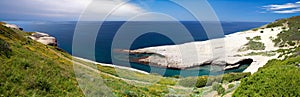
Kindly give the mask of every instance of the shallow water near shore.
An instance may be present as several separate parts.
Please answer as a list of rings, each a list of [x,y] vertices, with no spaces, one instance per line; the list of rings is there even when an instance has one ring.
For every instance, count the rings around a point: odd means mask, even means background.
[[[6,21],[9,23],[16,24],[23,28],[26,31],[38,31],[47,33],[57,38],[59,47],[72,54],[72,42],[75,29],[77,22],[45,22],[13,21]],[[96,43],[95,56],[93,56],[87,51],[83,48],[81,53],[76,56],[88,59],[92,59],[95,57],[97,62],[111,64],[111,44],[115,34],[124,22],[120,21],[121,22],[116,21],[112,22],[104,22],[104,23],[98,34]],[[210,74],[210,69],[211,69],[209,65],[205,66],[201,66],[200,68],[196,68],[185,70],[167,69],[153,66],[149,66],[141,64],[135,63],[131,63],[131,67],[136,69],[141,70],[152,73],[160,74],[164,76],[173,76],[177,75],[184,76],[197,76],[206,75]],[[131,45],[131,49],[136,49],[140,48],[157,46],[166,45],[175,45],[168,37],[155,33],[150,33],[142,36],[135,40],[133,44]],[[268,23],[258,22],[222,22],[224,33],[226,35],[236,32],[250,29],[261,26]],[[205,32],[201,26],[200,22],[187,21],[182,23],[190,32],[195,40],[193,41],[202,41],[208,39]],[[241,72],[245,70],[250,64],[243,64],[239,67],[231,70],[226,70],[225,73],[232,72]],[[99,22],[87,22],[86,25],[93,25]],[[164,24],[167,22],[157,22],[157,24]],[[192,42],[190,41],[181,41],[181,43]],[[115,63],[116,64],[121,64],[122,66],[122,61]],[[175,36],[178,38],[185,38],[182,36]],[[143,22],[138,22],[135,24],[143,24]],[[133,28],[129,30],[134,30]]]

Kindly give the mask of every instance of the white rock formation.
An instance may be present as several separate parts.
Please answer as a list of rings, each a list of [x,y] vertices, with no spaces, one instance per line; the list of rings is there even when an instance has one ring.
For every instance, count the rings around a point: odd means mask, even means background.
[[[57,46],[57,42],[56,38],[49,35],[45,33],[37,32],[34,33],[30,36],[29,37],[34,40],[44,44],[47,45]]]
[[[10,28],[20,30],[24,30],[18,26],[14,24],[3,24],[4,26]]]
[[[279,33],[283,30],[282,27],[276,27],[274,28],[262,28],[256,31],[250,30],[236,33],[228,35],[224,38],[210,40],[204,41],[194,42],[177,45],[164,46],[144,48],[142,49],[134,50],[131,52],[150,52],[165,56],[163,57],[155,56],[151,56],[147,58],[140,59],[141,62],[150,63],[160,66],[164,67],[179,68],[184,68],[200,66],[202,64],[212,63],[213,64],[234,64],[242,60],[247,59],[253,59],[253,61],[249,67],[244,71],[253,73],[257,71],[259,67],[261,67],[266,64],[268,60],[273,59],[277,57],[277,55],[272,57],[259,55],[253,56],[241,56],[253,52],[264,52],[278,50],[278,47],[274,47],[274,43],[272,41],[270,37],[276,38],[278,33]],[[256,36],[261,36],[261,41],[266,46],[265,50],[251,50],[240,52],[238,50],[250,41],[245,38],[248,37],[252,38]],[[230,68],[229,66],[225,68]]]

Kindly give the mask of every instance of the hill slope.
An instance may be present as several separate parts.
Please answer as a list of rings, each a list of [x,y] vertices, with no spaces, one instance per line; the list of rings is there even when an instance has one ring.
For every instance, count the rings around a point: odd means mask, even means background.
[[[49,51],[50,48],[57,52],[62,54],[66,54],[57,50],[53,47],[47,46],[27,38],[25,32],[18,30],[14,30],[0,25],[0,95],[3,96],[65,96],[84,96],[77,84],[71,63],[59,57],[53,52]]]
[[[235,92],[233,96],[236,97],[272,97],[270,96],[277,97],[300,97],[300,58],[299,54],[300,50],[299,46],[300,34],[300,16],[279,20],[275,22],[268,25],[267,27],[271,27],[282,26],[286,27],[286,30],[277,35],[278,36],[274,41],[277,46],[285,47],[288,46],[294,46],[294,48],[286,49],[281,49],[276,52],[281,53],[280,57],[284,57],[283,60],[276,59],[269,61],[266,65],[253,75],[247,78],[243,79],[240,86]]]

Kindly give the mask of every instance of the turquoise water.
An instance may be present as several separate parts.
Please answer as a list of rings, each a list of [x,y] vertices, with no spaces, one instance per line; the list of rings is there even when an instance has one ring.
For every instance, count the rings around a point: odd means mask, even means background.
[[[7,21],[10,23],[16,24],[23,28],[26,31],[37,31],[44,32],[56,37],[58,41],[58,46],[68,52],[72,54],[72,42],[75,29],[77,22],[48,22],[40,21],[36,22],[28,21]],[[95,52],[95,56],[90,56],[89,51],[85,51],[83,47],[81,52],[74,56],[90,59],[97,58],[94,61],[105,63],[112,63],[112,58],[115,58],[111,54],[111,49],[121,49],[119,48],[111,48],[111,44],[115,34],[118,30],[125,22],[121,21],[114,21],[112,22],[105,22],[99,31],[96,42],[95,47],[96,45]],[[208,75],[210,72],[210,66],[204,66],[200,68],[196,68],[187,70],[180,70],[168,69],[156,67],[140,64],[135,63],[131,63],[131,67],[148,72],[160,74],[164,76],[172,76],[182,74],[181,76],[189,76]],[[131,46],[131,49],[135,49],[147,47],[166,45],[173,45],[174,43],[167,37],[157,33],[148,33],[137,38]],[[199,22],[189,21],[184,21],[180,23],[182,23],[190,32],[195,40],[184,40],[187,36],[180,36],[175,33],[174,32],[175,38],[182,39],[179,43],[184,43],[194,41],[200,41],[207,40],[208,38],[204,30]],[[240,31],[246,30],[261,26],[268,23],[258,22],[222,22],[222,25],[225,35]],[[241,72],[248,67],[249,64],[244,64],[239,68],[231,70],[226,70],[225,73],[230,72]],[[155,22],[156,24],[161,25],[166,25],[174,23],[172,22]],[[99,22],[86,22],[85,25],[90,26],[97,24]],[[133,22],[137,25],[142,25],[148,22]],[[119,61],[114,64],[118,64],[122,65],[123,61]],[[83,33],[89,33],[89,30]],[[130,30],[138,30],[136,29],[127,29]],[[177,30],[175,28],[169,30]],[[126,41],[126,39],[123,40]]]

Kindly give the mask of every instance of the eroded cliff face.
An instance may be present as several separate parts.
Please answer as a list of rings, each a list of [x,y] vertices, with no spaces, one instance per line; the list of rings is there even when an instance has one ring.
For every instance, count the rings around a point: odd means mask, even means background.
[[[245,64],[242,62],[247,62],[252,65],[248,71],[249,72],[255,72],[258,68],[263,66],[269,59],[277,58],[277,54],[270,56],[261,55],[259,54],[255,55],[255,53],[265,53],[275,51],[279,49],[278,47],[275,47],[273,41],[272,43],[272,38],[276,38],[278,33],[282,32],[282,27],[264,28],[259,28],[256,30],[251,30],[240,32],[225,36],[225,38],[215,39],[204,41],[194,42],[176,45],[164,46],[153,47],[145,48],[134,50],[122,50],[121,49],[122,53],[126,53],[135,55],[144,54],[148,54],[148,56],[130,58],[129,61],[143,64],[175,69],[186,69],[210,64],[224,66],[224,69],[230,69],[235,68],[240,66],[240,64]],[[258,43],[263,45],[263,47],[259,48],[252,49],[250,42],[253,43]],[[260,38],[253,42],[258,36]],[[253,45],[256,46],[256,44]]]

